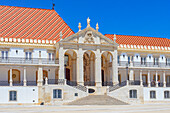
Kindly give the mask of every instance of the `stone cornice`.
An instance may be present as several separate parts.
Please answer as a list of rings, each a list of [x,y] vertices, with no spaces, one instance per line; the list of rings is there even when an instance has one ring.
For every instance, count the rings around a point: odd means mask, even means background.
[[[33,44],[29,43],[21,43],[7,42],[0,42],[0,46],[3,47],[12,47],[25,48],[38,48],[49,49],[53,49],[51,50],[55,49],[55,45],[47,44],[37,44],[31,43]]]
[[[146,53],[155,54],[153,53],[157,54],[161,53],[162,54],[170,54],[170,50],[153,50],[143,49],[139,49],[135,48],[137,49],[125,48],[118,48],[118,51],[121,52],[126,52],[139,53]]]

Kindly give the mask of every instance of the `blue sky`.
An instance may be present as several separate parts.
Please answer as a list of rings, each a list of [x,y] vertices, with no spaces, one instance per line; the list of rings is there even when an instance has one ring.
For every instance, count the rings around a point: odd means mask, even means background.
[[[91,26],[95,28],[97,21],[99,24],[99,31],[104,34],[116,34],[127,35],[144,36],[170,38],[170,0],[53,0],[55,4],[55,9],[56,11],[65,21],[73,30],[75,32],[79,31],[78,30],[78,23],[81,22],[82,24],[82,29],[84,29],[87,25],[86,20],[89,16],[91,20]],[[0,0],[0,5],[18,6],[23,7],[40,8],[47,9],[51,9],[52,7],[52,0]]]

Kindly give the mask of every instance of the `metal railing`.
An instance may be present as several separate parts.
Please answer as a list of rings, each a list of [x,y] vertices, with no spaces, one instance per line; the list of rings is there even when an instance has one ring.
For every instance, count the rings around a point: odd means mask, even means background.
[[[66,83],[68,83],[66,84],[74,88],[78,89],[82,91],[87,92],[87,88],[85,86],[78,84],[76,83],[78,82],[72,81],[68,81],[68,79]]]
[[[95,86],[95,81],[90,81],[88,82],[84,82],[84,86]]]
[[[108,91],[109,89],[109,93],[110,92],[120,88],[121,87],[126,86],[127,85],[127,81],[123,81],[123,82],[117,84],[109,87]]]
[[[48,79],[48,84],[55,84],[60,85],[64,85],[65,81],[65,79]]]
[[[23,84],[24,86],[23,81],[13,81],[13,86],[23,86]]]
[[[7,81],[0,81],[0,86],[9,86],[9,82]]]
[[[102,86],[113,86],[113,82],[102,82]]]
[[[129,85],[140,85],[140,81],[130,80],[129,81]]]
[[[41,62],[43,64],[58,64],[59,62],[59,60],[57,59],[41,58],[28,58],[14,57],[6,57],[8,58],[4,57],[0,57],[0,63],[7,63],[22,64],[39,64]]]
[[[27,86],[37,86],[37,82],[35,81],[27,81]]]
[[[75,81],[68,81],[67,79],[67,83],[66,81],[67,85],[73,86],[77,86],[77,82]]]

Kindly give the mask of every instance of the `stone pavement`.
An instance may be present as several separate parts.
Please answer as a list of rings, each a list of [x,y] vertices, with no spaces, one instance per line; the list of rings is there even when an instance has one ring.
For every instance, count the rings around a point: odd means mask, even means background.
[[[1,104],[0,109],[0,113],[170,113],[170,104],[145,104],[143,105],[105,105],[107,106],[102,105],[98,105],[92,106],[94,105],[78,106],[58,106],[20,106],[22,105],[15,106],[17,105],[3,106]]]

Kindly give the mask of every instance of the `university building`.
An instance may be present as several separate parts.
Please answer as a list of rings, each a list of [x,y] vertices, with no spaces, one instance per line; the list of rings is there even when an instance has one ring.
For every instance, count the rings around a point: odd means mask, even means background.
[[[87,26],[85,29],[81,29],[81,23],[78,24],[79,32],[74,32],[58,14],[55,10],[32,8],[5,6],[0,6],[1,19],[0,40],[0,104],[32,104],[36,105],[40,104],[57,105],[73,103],[87,97],[92,98],[100,95],[102,101],[102,96],[112,98],[128,104],[140,104],[156,102],[159,103],[170,103],[170,39],[165,38],[161,38],[138,36],[134,36],[111,34],[103,34],[99,32],[99,26],[97,22],[95,29],[90,26],[90,18],[87,19]]]

